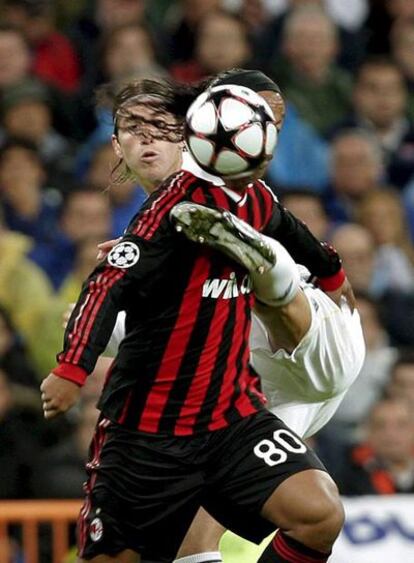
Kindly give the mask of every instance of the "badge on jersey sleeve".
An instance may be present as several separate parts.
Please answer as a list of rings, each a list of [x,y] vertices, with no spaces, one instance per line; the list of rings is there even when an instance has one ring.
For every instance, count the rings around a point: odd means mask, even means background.
[[[122,269],[126,269],[131,267],[135,265],[138,261],[140,256],[140,251],[138,247],[135,243],[129,241],[125,241],[116,245],[109,253],[107,259],[110,265],[114,267]]]

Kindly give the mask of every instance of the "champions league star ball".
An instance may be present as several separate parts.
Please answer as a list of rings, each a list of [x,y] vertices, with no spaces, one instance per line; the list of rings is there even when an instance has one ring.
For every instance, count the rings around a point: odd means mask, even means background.
[[[185,139],[189,152],[202,169],[211,174],[227,178],[241,178],[251,175],[254,170],[262,165],[272,157],[277,141],[277,132],[274,116],[270,107],[262,97],[249,88],[236,85],[214,86],[202,94],[194,101],[187,112],[185,130]]]

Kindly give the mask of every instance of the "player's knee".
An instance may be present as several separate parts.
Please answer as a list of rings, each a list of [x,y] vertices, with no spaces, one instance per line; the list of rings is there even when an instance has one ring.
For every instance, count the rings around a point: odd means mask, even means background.
[[[336,485],[332,480],[328,480],[317,490],[315,490],[315,495],[308,508],[304,510],[302,521],[298,523],[297,528],[292,530],[294,537],[306,545],[323,552],[327,552],[331,549],[343,526],[345,517],[344,510]]]
[[[278,527],[292,535],[295,539],[312,548],[325,552],[330,550],[343,525],[344,519],[344,513],[338,490],[334,482],[327,473],[319,470],[310,470],[297,473],[282,483],[264,506],[263,515]]]

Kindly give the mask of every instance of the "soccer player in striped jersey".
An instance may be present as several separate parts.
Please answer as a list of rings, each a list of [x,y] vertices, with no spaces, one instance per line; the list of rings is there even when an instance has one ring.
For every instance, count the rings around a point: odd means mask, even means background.
[[[139,561],[139,554],[151,553],[152,557],[173,557],[199,505],[203,503],[211,514],[230,527],[250,539],[259,540],[279,526],[288,530],[288,550],[299,550],[310,560],[325,561],[344,517],[335,487],[314,454],[276,417],[264,410],[256,374],[249,365],[248,337],[253,299],[244,268],[208,249],[201,249],[177,235],[168,215],[173,207],[182,200],[225,207],[255,227],[283,241],[297,261],[304,263],[316,276],[334,284],[342,279],[339,257],[319,244],[304,226],[279,205],[262,182],[255,182],[246,197],[241,198],[182,169],[151,195],[143,210],[133,219],[122,240],[88,278],[67,327],[63,352],[59,356],[59,365],[41,386],[46,418],[50,418],[72,407],[86,378],[109,339],[119,310],[127,310],[126,334],[109,375],[100,402],[102,414],[92,445],[86,501],[80,516],[80,561]],[[152,92],[131,84],[120,93],[116,115],[119,148],[126,164],[131,167],[134,160],[153,168],[159,161],[160,127],[169,140],[174,133],[175,108],[169,92],[155,85]],[[282,470],[273,459],[266,459],[260,445],[274,439],[283,442],[289,469]],[[206,296],[206,281],[215,279],[231,283],[228,296]],[[318,498],[317,508],[309,502],[311,493]]]

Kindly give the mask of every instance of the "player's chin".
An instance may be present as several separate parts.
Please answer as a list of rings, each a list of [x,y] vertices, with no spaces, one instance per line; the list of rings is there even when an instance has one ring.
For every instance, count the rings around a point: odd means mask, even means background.
[[[261,165],[254,170],[252,172],[246,179],[247,182],[252,182],[261,178],[262,178],[266,171],[270,159],[269,159]]]

